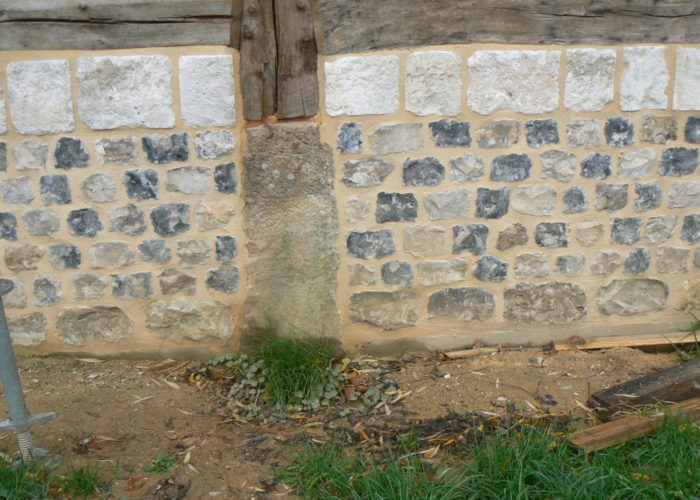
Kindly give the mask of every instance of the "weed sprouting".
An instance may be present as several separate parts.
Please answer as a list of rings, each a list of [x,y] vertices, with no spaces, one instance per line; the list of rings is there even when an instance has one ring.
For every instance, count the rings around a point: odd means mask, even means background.
[[[146,465],[145,470],[146,472],[150,472],[152,474],[158,474],[170,472],[175,466],[177,459],[176,455],[166,455],[160,452],[157,452],[154,457],[152,461]]]

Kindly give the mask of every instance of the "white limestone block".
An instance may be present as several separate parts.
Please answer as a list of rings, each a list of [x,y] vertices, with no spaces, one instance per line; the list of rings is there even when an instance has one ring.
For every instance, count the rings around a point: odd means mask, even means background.
[[[325,87],[325,103],[326,111],[330,116],[349,115],[360,115],[383,114],[395,112],[398,108],[399,82],[399,60],[397,56],[389,55],[387,56],[357,56],[343,57],[333,61],[326,62],[324,66],[326,82]]]
[[[567,72],[565,86],[564,106],[568,109],[586,112],[602,110],[605,104],[614,100],[614,82],[616,58],[616,52],[612,49],[605,49],[601,50],[588,48],[567,49]]]
[[[676,74],[674,88],[673,110],[700,110],[700,49],[682,48],[678,48],[676,63]]]
[[[198,127],[219,126],[227,126],[234,125],[236,120],[235,111],[235,100],[233,66],[232,56],[228,55],[198,55],[179,57],[180,98],[182,118],[186,125]]]
[[[6,117],[5,105],[4,100],[3,90],[0,85],[0,134],[3,134],[7,132]]]
[[[461,59],[452,51],[424,51],[411,53],[408,58],[406,74],[405,99],[406,110],[418,116],[440,115],[447,116],[454,116],[460,113],[461,95]]]
[[[635,111],[645,109],[666,109],[668,102],[665,92],[669,82],[669,75],[665,58],[666,47],[658,46],[639,46],[637,47],[624,47],[623,52],[623,60],[626,67],[622,78],[620,90],[620,106],[623,111]]]

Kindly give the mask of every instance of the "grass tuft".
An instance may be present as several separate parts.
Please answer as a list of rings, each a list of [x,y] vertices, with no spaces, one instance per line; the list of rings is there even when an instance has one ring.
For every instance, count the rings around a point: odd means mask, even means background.
[[[69,470],[67,473],[60,481],[63,491],[72,498],[80,498],[87,499],[99,494],[102,479],[96,469],[89,467],[80,467]]]
[[[145,466],[145,471],[155,475],[156,474],[166,473],[171,471],[175,467],[177,460],[176,455],[166,455],[160,452],[157,452],[154,457],[154,459]]]

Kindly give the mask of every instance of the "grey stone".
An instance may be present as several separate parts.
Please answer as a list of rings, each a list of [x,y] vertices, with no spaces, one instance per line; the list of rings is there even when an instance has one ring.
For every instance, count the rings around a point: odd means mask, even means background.
[[[681,290],[681,295],[677,309],[680,310],[696,310],[700,309],[700,281],[696,280],[687,280],[689,281],[684,281]]]
[[[235,238],[228,236],[217,236],[215,246],[217,261],[226,265],[232,262],[237,254],[237,244]]]
[[[630,245],[636,243],[641,239],[641,233],[642,221],[641,217],[619,218],[615,217],[612,222],[611,233],[611,244]]]
[[[483,159],[479,156],[474,154],[466,154],[450,160],[451,170],[453,180],[455,183],[462,184],[468,182],[477,182],[481,180],[484,175],[485,168]]]
[[[71,203],[72,199],[68,176],[64,175],[45,175],[40,178],[40,193],[42,201],[45,205],[59,204],[66,204]]]
[[[158,206],[152,209],[150,216],[152,224],[156,233],[160,236],[166,237],[178,235],[190,230],[190,205],[183,203],[170,203]]]
[[[405,109],[418,116],[438,115],[445,116],[454,116],[459,114],[461,106],[461,76],[462,72],[460,56],[451,51],[442,50],[415,51],[408,55],[406,66],[405,99]]]
[[[669,116],[646,115],[642,123],[640,142],[656,144],[665,144],[669,141],[677,139],[678,129],[678,123],[675,117]]]
[[[688,273],[688,261],[690,254],[690,249],[666,246],[662,246],[657,248],[656,257],[657,271],[660,273]]]
[[[659,243],[668,240],[671,236],[674,230],[678,220],[678,216],[656,216],[654,217],[650,217],[645,227],[644,240],[653,243]]]
[[[460,288],[448,288],[440,290],[430,295],[428,306],[428,312],[430,317],[437,316],[446,316],[459,318],[468,321],[478,320],[482,321],[493,317],[495,308],[495,301],[493,295],[489,292],[481,288],[465,287]]]
[[[34,197],[32,190],[32,183],[29,177],[25,176],[18,178],[6,179],[2,181],[2,195],[5,202],[11,205],[25,205],[30,204]]]
[[[110,165],[118,165],[122,166],[129,165],[136,165],[138,160],[137,155],[137,143],[135,137],[123,137],[125,138],[113,139],[105,138],[100,140],[95,143],[95,149],[101,164],[105,166]]]
[[[542,120],[530,120],[525,122],[525,129],[527,144],[531,147],[538,148],[547,144],[559,144],[559,138],[557,121],[553,119],[544,119]]]
[[[168,191],[189,194],[205,194],[209,192],[209,183],[210,169],[205,167],[196,167],[187,166],[166,170],[166,181],[165,186]]]
[[[542,178],[552,178],[561,182],[569,182],[574,178],[576,171],[576,159],[574,155],[565,151],[553,150],[541,152],[540,157],[542,168]]]
[[[693,174],[696,170],[698,165],[698,149],[692,149],[681,147],[665,149],[662,154],[661,160],[657,171],[659,175],[680,176]]]
[[[63,299],[60,282],[48,276],[38,276],[35,280],[33,286],[33,291],[36,298],[35,305],[40,306],[50,306],[58,304]]]
[[[543,253],[528,253],[518,255],[515,259],[513,268],[513,272],[516,278],[528,278],[535,277],[540,278],[549,276],[550,272],[549,265],[549,258],[547,254]]]
[[[585,158],[581,163],[581,174],[583,177],[597,179],[605,179],[612,173],[611,162],[611,155],[602,155],[598,153],[592,153]]]
[[[147,228],[146,220],[144,212],[134,204],[131,203],[125,206],[116,208],[109,212],[110,225],[108,230],[122,234],[135,236],[143,234]]]
[[[58,141],[54,153],[56,169],[67,169],[85,167],[89,166],[89,156],[84,144],[80,139],[71,137],[61,137]]]
[[[378,223],[395,222],[415,222],[418,212],[418,203],[415,197],[412,193],[392,193],[380,192],[377,197],[375,217]]]
[[[604,128],[607,144],[614,147],[624,147],[633,144],[634,127],[630,119],[614,117],[607,120]]]
[[[445,174],[445,168],[436,158],[430,157],[425,158],[413,159],[410,158],[406,159],[403,166],[403,183],[407,186],[434,186],[438,185],[444,180]]]
[[[45,170],[48,154],[48,144],[32,139],[28,139],[13,146],[12,151],[15,168],[20,171],[31,170]]]
[[[142,137],[142,145],[148,159],[151,163],[160,164],[165,164],[177,161],[180,162],[185,161],[189,158],[188,137],[188,133],[174,134],[166,135],[156,134]]]
[[[48,259],[54,269],[60,270],[65,269],[74,269],[80,267],[82,256],[80,251],[76,246],[63,244],[55,244],[48,247]]]
[[[182,271],[174,269],[166,269],[158,276],[161,292],[166,295],[182,293],[182,294],[192,296],[196,291],[196,278]]]
[[[393,231],[388,230],[381,230],[377,231],[353,231],[348,234],[346,243],[349,253],[354,257],[364,259],[374,258],[379,259],[389,255],[396,251],[396,244]]]
[[[67,221],[70,233],[75,236],[86,237],[95,237],[104,227],[96,211],[88,208],[84,208],[71,211],[68,216]]]
[[[6,247],[4,250],[4,257],[5,263],[8,269],[14,272],[19,272],[27,270],[33,270],[37,269],[37,262],[44,256],[45,252],[41,247],[33,244],[26,244],[19,247]]]
[[[563,212],[565,214],[573,214],[585,212],[588,205],[587,197],[582,187],[578,186],[573,186],[565,191],[562,199],[565,206]]]
[[[180,265],[187,268],[194,267],[206,263],[211,253],[211,246],[207,241],[199,240],[182,240],[177,242],[177,254],[180,260]]]
[[[351,321],[365,322],[385,330],[390,330],[415,326],[418,317],[416,296],[413,292],[402,290],[395,291],[368,291],[353,294],[350,299],[349,317]]]
[[[507,288],[504,294],[504,319],[511,322],[526,323],[538,323],[561,324],[571,323],[581,319],[587,314],[587,298],[584,290],[580,287],[571,283],[553,281],[542,284],[522,283]]]
[[[123,182],[126,188],[127,196],[132,199],[140,200],[153,199],[157,199],[159,195],[159,189],[158,176],[155,170],[149,169],[139,170],[127,171],[124,175]]]
[[[529,238],[525,226],[519,223],[515,223],[499,232],[496,248],[501,251],[509,249],[513,247],[528,244]]]
[[[216,165],[214,172],[214,179],[217,191],[226,194],[233,194],[237,192],[237,185],[236,168],[235,163],[225,163],[227,164]]]
[[[500,282],[506,280],[508,275],[508,264],[501,261],[498,257],[492,256],[485,256],[477,260],[476,264],[472,269],[474,277],[481,281],[492,282]]]
[[[599,111],[603,109],[605,104],[613,100],[614,94],[616,51],[611,49],[575,48],[567,50],[567,71],[565,85],[564,105],[568,109],[586,112]]]
[[[337,140],[338,148],[341,153],[358,153],[362,152],[363,140],[363,129],[362,124],[354,122],[341,122],[338,128]]]
[[[642,149],[631,151],[624,151],[620,153],[618,161],[618,169],[617,176],[621,178],[629,178],[640,179],[647,175],[651,170],[653,166],[655,155],[653,149]]]
[[[405,251],[416,257],[423,257],[440,255],[448,252],[447,232],[441,227],[437,226],[415,226],[404,228],[403,237],[403,246]]]
[[[101,173],[97,173],[91,175],[81,182],[81,187],[83,196],[83,200],[99,203],[114,201],[116,200],[116,184],[110,176]]]
[[[631,250],[624,262],[624,271],[626,274],[637,275],[644,273],[651,267],[651,252],[646,248],[640,247]]]
[[[222,345],[226,344],[232,336],[234,331],[234,320],[230,306],[219,302],[209,301],[198,301],[183,298],[170,301],[153,301],[147,309],[146,326],[159,337],[177,343],[181,343],[186,340],[210,342],[214,341]]]
[[[210,231],[216,229],[226,228],[235,212],[234,208],[230,202],[224,200],[208,201],[209,202],[200,201],[197,205],[195,212],[196,227],[200,231]]]
[[[7,144],[4,142],[0,142],[0,172],[6,172],[7,170]]]
[[[11,291],[2,297],[2,302],[4,307],[10,309],[19,309],[27,307],[27,297],[25,285],[20,280],[9,278],[9,279],[14,285]]]
[[[76,300],[85,300],[101,298],[103,297],[107,289],[108,283],[106,278],[95,274],[87,273],[86,274],[72,273],[72,279],[73,295]]]
[[[477,255],[481,255],[486,251],[487,245],[487,240],[489,233],[489,227],[483,224],[472,224],[465,226],[453,226],[453,245],[452,252],[456,254],[467,252]]]
[[[365,159],[347,161],[344,165],[342,182],[349,187],[368,187],[381,185],[394,168],[393,164],[383,160],[375,158],[369,158]]]
[[[422,123],[384,123],[376,127],[369,135],[370,146],[373,154],[387,154],[417,150],[423,148]]]
[[[388,286],[395,286],[410,287],[413,283],[413,276],[412,267],[408,262],[394,261],[386,261],[381,267],[381,274],[383,283]]]
[[[132,335],[134,323],[121,308],[110,306],[96,306],[94,307],[77,307],[63,310],[58,316],[55,329],[57,337],[64,342],[76,346],[88,345],[99,342],[115,343]]]
[[[627,316],[657,311],[664,309],[668,298],[668,286],[658,279],[646,278],[613,279],[609,284],[599,289],[597,296],[598,309],[604,314],[609,315],[615,314]]]
[[[646,183],[635,183],[635,191],[638,197],[634,202],[634,210],[640,212],[655,209],[660,207],[664,197],[664,193],[656,181]]]
[[[605,228],[603,224],[596,222],[586,221],[577,223],[575,227],[576,231],[575,236],[579,244],[585,247],[593,246],[594,245],[601,241],[605,234]]]
[[[619,253],[614,251],[599,251],[593,257],[590,268],[591,273],[595,275],[609,275],[615,272],[615,271],[621,264],[621,257]]]
[[[540,185],[515,186],[511,191],[510,200],[510,205],[512,209],[524,214],[543,216],[548,216],[552,214],[556,200],[556,191],[551,185],[545,184]]]
[[[371,203],[364,201],[357,196],[346,199],[345,204],[345,214],[347,222],[353,224],[365,220],[369,215],[371,211]]]
[[[467,216],[471,195],[466,189],[460,189],[454,191],[438,193],[426,193],[424,203],[429,220],[437,220]]]
[[[421,261],[417,265],[418,282],[424,286],[430,286],[453,283],[467,279],[468,269],[468,262],[464,259],[453,259],[448,261]]]
[[[13,344],[32,347],[36,346],[44,342],[48,323],[43,314],[37,312],[12,318],[8,318],[8,329]]]
[[[172,251],[164,240],[156,239],[151,240],[146,240],[139,244],[137,248],[139,255],[144,261],[162,264],[170,262],[172,255]]]
[[[698,247],[697,249],[696,247],[693,257],[693,264],[696,269],[700,269],[700,247]]]
[[[212,131],[198,132],[195,137],[194,142],[195,151],[198,157],[204,159],[219,159],[232,153],[235,148],[235,137],[227,130]]]
[[[684,216],[683,224],[680,236],[681,240],[691,245],[700,242],[700,214],[692,214]]]
[[[233,57],[229,53],[219,55],[189,55],[179,57],[179,78],[180,104],[183,122],[187,125],[196,127],[219,126],[229,126],[234,125],[236,120]]]
[[[0,239],[11,241],[17,241],[17,222],[16,218],[13,213],[5,212],[0,212]]]
[[[585,265],[586,259],[584,255],[580,253],[576,253],[572,254],[562,255],[556,258],[556,273],[567,276],[578,276],[583,272]]]
[[[560,248],[568,246],[568,233],[570,232],[570,228],[569,224],[561,222],[555,222],[551,223],[541,223],[537,224],[535,232],[535,241],[538,246],[549,248]]]
[[[596,196],[594,205],[597,210],[615,211],[622,209],[627,205],[628,197],[628,184],[620,184],[598,183],[596,186]]]
[[[326,112],[332,116],[338,116],[342,114],[355,115],[380,114],[393,113],[398,109],[399,101],[399,57],[395,55],[371,55],[342,57],[333,61],[324,62],[325,83],[325,100]]]
[[[700,182],[675,182],[670,185],[668,208],[687,208],[700,206]]]
[[[520,122],[512,120],[495,120],[487,123],[485,127],[476,131],[475,136],[477,142],[480,147],[488,149],[495,148],[506,148],[518,143],[520,134]]]
[[[498,156],[492,161],[490,179],[494,181],[520,181],[529,178],[532,163],[528,155],[524,154],[510,154]]]
[[[480,218],[493,219],[500,218],[507,214],[509,203],[509,189],[504,187],[499,189],[477,188],[477,195],[475,216]]]
[[[350,286],[367,285],[372,285],[376,284],[375,270],[363,264],[353,263],[348,265],[348,269],[349,277],[348,282]]]
[[[432,138],[436,146],[441,147],[469,147],[472,141],[470,133],[470,123],[465,121],[449,120],[437,120],[439,121],[430,122],[429,126]]]
[[[113,279],[112,284],[112,296],[124,300],[142,300],[150,298],[153,293],[152,281],[150,272],[142,272],[133,274],[117,275],[115,274],[111,275]]]
[[[110,242],[99,242],[92,246],[89,251],[89,258],[91,267],[96,269],[105,268],[121,268],[129,266],[135,262],[135,253],[129,247],[127,243],[112,241]]]
[[[700,116],[688,116],[685,126],[684,135],[686,142],[693,144],[700,144]]]
[[[236,291],[238,287],[240,276],[238,268],[234,266],[230,266],[226,267],[218,268],[209,271],[207,275],[206,284],[208,289],[218,292],[228,293],[232,293]]]
[[[586,119],[570,118],[567,123],[567,137],[570,145],[577,148],[591,148],[600,146],[601,142],[601,136],[600,123],[594,119]]]

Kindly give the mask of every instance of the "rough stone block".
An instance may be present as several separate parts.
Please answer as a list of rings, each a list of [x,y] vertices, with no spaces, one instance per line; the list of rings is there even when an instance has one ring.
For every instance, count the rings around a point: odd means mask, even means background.
[[[64,175],[45,175],[40,178],[39,189],[42,201],[46,205],[51,205],[55,204],[59,205],[71,203],[72,199],[68,176]]]
[[[45,340],[47,327],[48,323],[43,314],[37,312],[12,318],[8,318],[8,329],[13,344],[18,345],[32,347],[40,345]]]
[[[25,286],[19,279],[5,278],[11,280],[14,286],[11,291],[2,297],[2,302],[4,307],[10,309],[19,309],[27,307],[27,295]]]
[[[86,274],[72,273],[72,279],[73,297],[77,300],[85,300],[102,298],[105,294],[108,285],[107,278],[95,274],[87,273]]]
[[[236,168],[235,163],[229,163],[223,164],[215,166],[214,175],[214,181],[218,192],[225,194],[233,194],[237,192],[237,185]]]
[[[508,181],[512,182],[519,181],[529,178],[532,165],[530,157],[526,154],[510,154],[498,156],[493,160],[491,170],[490,179],[494,181]]]
[[[604,179],[610,176],[612,172],[611,163],[611,155],[603,155],[599,153],[592,153],[585,158],[581,163],[581,174],[583,177],[597,179]]]
[[[684,132],[685,141],[692,144],[700,144],[700,116],[689,116],[687,119]]]
[[[11,213],[7,212],[0,212],[0,239],[11,241],[17,241],[17,221],[15,215]]]
[[[374,258],[379,259],[390,255],[396,251],[396,244],[393,231],[388,230],[381,230],[377,231],[353,231],[348,234],[346,243],[349,253],[354,257],[364,259]]]
[[[668,286],[663,282],[657,279],[647,278],[629,278],[627,279],[617,279],[612,281],[607,285],[599,289],[597,296],[597,304],[599,309],[603,314],[610,315],[615,314],[624,316],[642,314],[665,309],[668,297]]]
[[[113,165],[117,165],[121,166],[130,165],[136,165],[138,160],[137,151],[137,143],[135,137],[123,137],[125,138],[113,139],[105,138],[95,142],[95,150],[102,166]]]
[[[166,173],[166,189],[171,192],[176,192],[186,194],[204,194],[208,193],[210,189],[209,185],[210,169],[205,167],[194,167],[186,166],[167,170]]]
[[[15,168],[20,171],[31,170],[45,170],[48,154],[48,144],[32,139],[28,139],[13,146],[12,151]]]
[[[363,128],[362,124],[354,122],[341,122],[338,128],[337,139],[338,148],[341,153],[358,153],[362,152],[363,140]]]
[[[206,263],[211,253],[211,246],[207,241],[201,240],[182,240],[177,242],[177,254],[180,260],[180,264],[182,267],[189,268]]]
[[[233,59],[231,55],[194,55],[179,57],[179,70],[180,102],[183,122],[187,125],[196,127],[225,126],[234,125],[236,120],[235,107],[235,93],[233,71]]]
[[[616,50],[610,49],[575,48],[567,50],[567,72],[565,84],[564,106],[574,111],[585,112],[600,111],[607,103],[612,101],[614,97],[614,85],[616,58]]]
[[[697,249],[696,247],[693,257],[693,262],[694,268],[699,269],[700,269],[700,247],[698,247]]]
[[[159,188],[158,177],[156,171],[151,169],[139,170],[127,171],[124,175],[123,182],[126,188],[127,196],[132,199],[140,200],[153,199],[157,199],[159,194]]]
[[[418,317],[416,296],[413,292],[402,290],[395,291],[370,291],[353,294],[350,298],[350,307],[349,312],[350,320],[369,323],[384,330],[390,330],[415,326]]]
[[[676,58],[676,71],[674,87],[673,110],[700,110],[700,96],[697,91],[700,86],[700,75],[697,69],[700,65],[700,49],[684,47],[678,47]]]
[[[668,240],[672,235],[678,220],[678,216],[656,216],[654,217],[650,217],[646,224],[645,229],[644,240],[653,243],[659,243]]]
[[[564,205],[563,214],[573,214],[585,212],[588,206],[588,202],[586,194],[582,187],[578,186],[573,186],[565,191],[562,199],[565,206]]]
[[[7,170],[7,144],[4,142],[0,142],[0,172],[6,172]]]
[[[423,147],[422,123],[384,123],[376,127],[369,135],[370,146],[373,154],[387,154],[417,150]]]
[[[190,230],[190,205],[183,203],[169,203],[155,207],[151,212],[150,217],[155,232],[160,236],[166,237],[178,235]]]
[[[657,271],[660,273],[688,273],[688,262],[690,255],[690,250],[691,249],[665,246],[660,246],[656,252],[656,259]]]
[[[95,237],[104,227],[96,211],[89,208],[84,208],[82,209],[74,210],[69,213],[67,220],[69,230],[72,235],[83,237]]]
[[[424,203],[429,220],[437,220],[467,216],[471,195],[467,189],[460,189],[454,191],[438,193],[426,193]]]
[[[556,191],[551,185],[545,184],[536,185],[520,186],[512,188],[510,199],[510,205],[512,209],[524,214],[543,216],[547,216],[552,215],[556,199]]]
[[[570,145],[577,148],[591,148],[600,146],[601,142],[601,136],[600,123],[594,119],[588,119],[570,118],[567,123],[567,137]]]
[[[489,227],[483,224],[472,224],[465,226],[453,226],[453,245],[452,252],[456,254],[467,252],[477,255],[481,255],[486,251],[487,245],[487,240],[489,233]]]
[[[350,286],[354,286],[365,285],[370,286],[376,284],[376,277],[374,269],[362,264],[354,263],[348,265],[348,271],[349,277],[348,282]]]
[[[432,286],[453,283],[467,279],[468,269],[468,262],[464,259],[453,259],[448,261],[422,261],[417,264],[418,283],[424,286]]]
[[[459,114],[461,106],[461,58],[452,51],[420,51],[409,54],[407,61],[405,92],[406,110],[418,116],[438,115],[451,116]]]
[[[132,335],[134,322],[119,307],[101,306],[93,307],[77,307],[63,310],[59,315],[55,327],[57,337],[64,342],[76,346],[88,345],[97,342],[115,343]]]
[[[624,147],[633,144],[634,128],[632,121],[626,118],[614,117],[607,120],[604,129],[607,145],[615,147]]]
[[[371,203],[364,201],[357,196],[346,199],[345,204],[345,215],[347,222],[354,224],[365,220],[370,215],[371,209]]]
[[[644,109],[667,109],[668,99],[665,92],[669,82],[669,75],[665,58],[666,47],[660,46],[639,46],[637,47],[624,47],[623,52],[623,61],[625,66],[620,89],[620,108],[624,111],[636,111]]]
[[[144,261],[162,264],[170,262],[172,255],[172,251],[171,249],[164,240],[156,239],[151,240],[146,240],[139,244],[137,248],[139,255]]]
[[[535,241],[538,246],[549,248],[560,248],[568,246],[568,233],[570,232],[570,228],[569,224],[561,222],[555,222],[551,223],[541,223],[537,224],[535,232]]]
[[[566,276],[577,276],[581,274],[585,267],[586,257],[580,253],[575,253],[573,254],[561,255],[556,258],[555,268],[557,273]]]
[[[412,193],[392,193],[380,192],[377,197],[375,217],[378,223],[395,222],[415,222],[418,212],[418,203],[415,197]]]
[[[19,247],[6,247],[4,250],[4,256],[5,264],[10,271],[19,272],[27,270],[33,270],[37,269],[37,262],[44,256],[45,252],[41,247],[33,244],[26,244]]]
[[[89,156],[84,144],[80,139],[71,137],[60,137],[54,150],[55,168],[69,170],[67,169],[87,167],[89,164]]]
[[[515,223],[499,232],[496,248],[501,251],[509,249],[515,246],[525,245],[528,243],[529,239],[525,226],[519,223]]]
[[[675,182],[670,185],[669,194],[669,208],[687,208],[700,206],[700,182]]]
[[[518,143],[520,135],[520,122],[513,120],[495,120],[489,122],[482,128],[475,132],[475,137],[479,147],[488,149],[497,148],[506,148]]]
[[[682,241],[691,245],[700,242],[700,214],[692,214],[684,216],[680,237]]]
[[[404,228],[403,235],[403,246],[405,251],[416,257],[425,257],[441,255],[448,252],[447,232],[441,227],[437,226],[414,226]]]
[[[210,270],[207,275],[206,285],[209,290],[230,294],[235,292],[238,288],[240,276],[238,268],[234,266],[229,266]]]
[[[72,245],[58,244],[48,246],[48,259],[54,269],[60,270],[65,269],[74,269],[80,267],[82,256],[80,250],[76,247]]]
[[[429,126],[432,138],[436,146],[441,147],[469,147],[472,141],[470,133],[470,123],[465,121],[449,120],[441,120],[430,122]]]
[[[227,227],[231,219],[231,217],[235,215],[235,211],[229,202],[223,201],[200,201],[197,205],[195,212],[195,218],[197,229],[202,232],[225,228]]]
[[[635,211],[640,212],[655,209],[660,207],[664,198],[664,194],[661,188],[656,181],[645,183],[635,183],[635,190],[637,197],[634,202],[634,207]]]
[[[134,204],[128,204],[128,205],[116,208],[108,213],[110,222],[109,230],[121,234],[134,236],[143,234],[147,228],[146,220],[144,212]]]
[[[110,242],[99,242],[92,246],[89,251],[89,256],[90,266],[95,269],[108,268],[122,268],[131,265],[135,262],[135,253],[129,247],[127,243],[112,241]]]
[[[395,165],[383,160],[375,158],[369,158],[358,160],[351,160],[344,163],[342,182],[349,187],[360,188],[381,185],[393,170]]]
[[[489,292],[480,288],[464,287],[462,288],[447,288],[431,294],[428,304],[428,312],[430,317],[439,316],[455,317],[469,321],[477,320],[482,321],[493,317],[495,308],[495,303],[494,296]]]
[[[618,169],[617,176],[621,178],[630,178],[639,179],[644,177],[651,171],[655,157],[655,152],[651,149],[642,149],[638,150],[621,152],[618,159]]]
[[[196,277],[190,275],[182,271],[174,269],[167,269],[158,275],[159,283],[161,291],[164,295],[169,295],[182,293],[182,294],[190,296],[196,292]]]
[[[544,145],[551,144],[559,144],[559,138],[557,121],[553,119],[545,119],[543,120],[532,120],[526,121],[525,126],[526,138],[527,144],[531,147],[538,148]]]
[[[152,281],[150,272],[142,272],[138,273],[121,275],[112,274],[112,296],[119,299],[126,300],[144,300],[150,298],[153,293]]]
[[[148,136],[142,137],[142,145],[148,159],[151,163],[162,164],[187,161],[189,155],[188,136],[187,132],[182,134],[173,134],[167,135],[155,134]]]
[[[499,189],[477,188],[477,195],[475,216],[480,218],[495,219],[500,218],[507,214],[509,203],[509,189],[504,187]]]
[[[700,309],[700,281],[696,280],[683,281],[681,297],[679,301],[678,310],[696,310]]]
[[[458,184],[461,184],[469,182],[477,182],[481,180],[484,175],[484,161],[480,156],[473,154],[466,154],[450,160],[451,170],[453,181]]]
[[[587,314],[587,300],[585,292],[581,287],[570,283],[552,281],[543,284],[521,283],[507,288],[504,294],[504,319],[511,322],[522,323],[534,323],[567,324],[581,319]]]
[[[627,205],[628,197],[628,184],[620,184],[598,183],[596,186],[596,196],[594,205],[597,210],[615,211],[622,209]]]
[[[326,82],[325,94],[326,98],[326,111],[330,116],[380,114],[393,113],[398,109],[399,85],[399,56],[389,56],[356,56],[344,57],[331,61],[325,62],[324,67]]]
[[[669,141],[678,139],[678,123],[675,117],[669,116],[645,115],[641,130],[641,142],[657,144],[665,144]]]
[[[575,227],[575,236],[579,244],[585,247],[593,246],[601,241],[605,234],[605,228],[603,224],[596,222],[586,221],[577,223]]]
[[[232,133],[227,130],[212,131],[198,132],[195,136],[194,143],[195,151],[198,157],[202,159],[219,159],[232,153],[235,148],[235,138]]]
[[[536,278],[548,277],[550,273],[549,262],[549,256],[544,253],[526,253],[517,256],[514,263],[513,271],[516,278],[525,278],[538,277]]]
[[[498,257],[492,256],[484,256],[477,261],[472,271],[475,278],[481,281],[490,282],[501,282],[507,279],[508,275],[508,263],[502,262]]]
[[[569,182],[574,178],[576,171],[576,159],[574,155],[564,151],[554,150],[550,150],[541,153],[540,158],[542,166],[542,178],[552,178],[561,182]]]
[[[215,246],[216,258],[219,263],[226,265],[232,263],[237,254],[237,244],[235,238],[228,236],[217,236]]]
[[[411,263],[393,260],[382,263],[381,270],[382,282],[388,286],[392,286],[411,287],[413,284],[413,275]]]
[[[0,85],[0,134],[5,134],[7,131],[7,126],[5,106],[2,87]]]
[[[154,301],[148,306],[146,322],[148,329],[152,331],[159,337],[175,343],[181,343],[187,340],[207,342],[213,341],[223,345],[227,343],[234,333],[234,320],[230,306],[219,302],[207,301],[195,301],[191,299],[176,299],[172,301]]]
[[[35,303],[36,306],[52,306],[57,304],[62,301],[63,297],[60,282],[48,276],[39,276],[34,280],[33,291],[36,298]]]
[[[108,202],[116,200],[116,184],[112,178],[105,174],[97,173],[91,175],[81,182],[82,199],[85,201],[100,203]]]
[[[698,148],[694,149],[679,147],[665,149],[662,154],[661,160],[657,171],[659,175],[680,176],[693,174],[696,170],[698,166]]]
[[[591,262],[590,270],[593,275],[609,275],[614,273],[617,268],[621,265],[621,257],[619,253],[615,251],[597,251]]]
[[[611,231],[611,244],[631,245],[641,240],[641,233],[642,221],[641,217],[619,218],[615,217],[612,222]]]
[[[29,177],[23,175],[23,177],[7,179],[3,180],[1,188],[3,199],[8,205],[28,205],[33,201],[34,197],[32,187],[32,183]]]
[[[624,271],[626,274],[637,275],[644,273],[651,267],[651,252],[646,248],[640,247],[631,250],[624,262]]]

